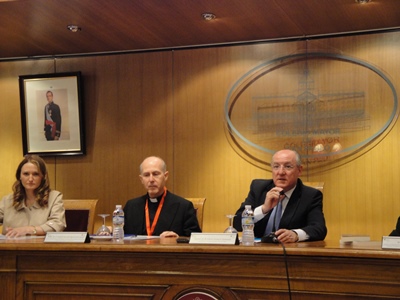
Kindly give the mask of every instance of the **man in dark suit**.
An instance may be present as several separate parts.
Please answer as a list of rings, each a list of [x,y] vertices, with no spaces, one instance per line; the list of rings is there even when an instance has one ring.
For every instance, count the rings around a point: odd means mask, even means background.
[[[302,170],[301,158],[297,152],[285,149],[277,152],[273,155],[271,163],[272,171],[272,180],[267,180],[257,179],[252,181],[249,194],[236,213],[234,220],[234,227],[241,232],[241,215],[244,209],[245,205],[251,205],[254,211],[254,223],[255,221],[254,233],[255,237],[262,237],[273,232],[279,241],[283,243],[291,243],[289,242],[324,240],[327,233],[323,211],[323,197],[322,192],[311,187],[305,186],[299,178],[301,174]],[[282,209],[280,217],[277,212],[279,202],[281,202]],[[278,219],[277,225],[272,224]]]
[[[62,120],[61,116],[60,107],[54,103],[53,98],[53,91],[47,91],[46,96],[48,103],[45,107],[44,114],[44,129],[46,140],[51,141],[60,139],[61,131],[61,124]]]
[[[169,192],[166,187],[166,182],[168,178],[168,173],[165,162],[161,158],[152,156],[145,159],[140,166],[140,179],[148,193],[138,198],[128,200],[124,208],[125,218],[124,233],[129,234],[168,237],[189,236],[193,232],[201,232],[194,207],[192,202]]]

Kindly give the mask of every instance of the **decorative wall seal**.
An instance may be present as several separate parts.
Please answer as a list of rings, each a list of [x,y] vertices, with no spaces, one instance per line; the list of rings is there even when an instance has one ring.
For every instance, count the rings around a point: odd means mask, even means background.
[[[338,162],[345,162],[365,153],[382,140],[397,121],[399,109],[396,89],[386,73],[376,66],[357,58],[335,53],[309,52],[284,56],[264,62],[250,70],[238,79],[227,94],[224,110],[228,136],[231,144],[240,155],[253,163],[269,168],[269,162],[274,152],[284,148],[296,150],[302,157],[309,170],[316,168],[326,167]]]

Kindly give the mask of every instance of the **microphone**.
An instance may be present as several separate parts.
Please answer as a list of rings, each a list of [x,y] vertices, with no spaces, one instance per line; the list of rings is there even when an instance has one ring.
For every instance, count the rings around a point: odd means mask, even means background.
[[[286,249],[283,243],[279,241],[277,237],[274,232],[275,230],[275,222],[276,214],[274,215],[273,232],[265,236],[262,237],[261,240],[262,243],[278,243],[282,246],[284,257],[286,273],[286,277],[288,286],[289,298],[291,300],[292,298],[291,294],[292,296],[291,290],[289,273],[287,259],[286,253]],[[279,194],[280,196],[285,195],[284,191],[282,189]],[[283,200],[278,200],[281,201]]]

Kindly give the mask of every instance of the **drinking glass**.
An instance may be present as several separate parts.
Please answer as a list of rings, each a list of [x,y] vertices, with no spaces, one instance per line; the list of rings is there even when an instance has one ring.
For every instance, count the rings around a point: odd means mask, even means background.
[[[229,214],[225,216],[229,219],[229,224],[228,228],[225,229],[224,233],[237,233],[238,231],[232,226],[233,224],[233,218],[237,215],[232,214]]]
[[[105,223],[106,217],[110,216],[110,214],[99,214],[98,216],[102,217],[103,219],[103,223],[99,229],[97,230],[96,235],[102,236],[106,236],[111,235],[111,233],[110,229],[106,226],[106,221]]]

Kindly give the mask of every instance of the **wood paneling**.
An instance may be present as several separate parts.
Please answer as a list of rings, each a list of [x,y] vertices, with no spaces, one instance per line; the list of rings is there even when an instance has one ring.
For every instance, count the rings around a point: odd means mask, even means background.
[[[281,245],[269,244],[258,244],[252,247],[229,245],[203,245],[177,244],[175,239],[167,239],[140,241],[125,241],[124,245],[101,241],[93,241],[89,244],[43,244],[42,239],[22,240],[12,243],[0,242],[0,254],[8,257],[7,261],[0,259],[0,271],[5,281],[16,289],[1,290],[0,299],[30,300],[65,299],[124,299],[128,297],[136,299],[177,299],[174,297],[190,290],[208,291],[219,299],[277,299],[288,298],[288,276],[293,299],[400,299],[400,274],[399,253],[395,251],[384,251],[380,249],[380,243],[372,242],[359,245],[340,247],[337,242],[315,242],[287,245],[285,257]],[[10,268],[10,261],[14,262],[15,267]]]
[[[268,178],[272,175],[266,170],[248,160],[228,138],[224,121],[224,105],[228,92],[240,77],[263,61],[308,48],[339,52],[365,60],[380,68],[389,75],[397,90],[400,86],[400,55],[398,49],[400,42],[400,33],[389,33],[302,42],[261,44],[256,45],[116,55],[5,62],[0,63],[0,137],[1,141],[0,156],[3,160],[2,177],[0,191],[2,195],[11,191],[15,169],[22,156],[22,149],[19,108],[18,75],[55,72],[81,71],[83,76],[87,152],[87,156],[46,158],[50,171],[52,187],[63,192],[65,198],[98,198],[97,213],[111,213],[117,203],[124,205],[127,200],[144,193],[138,177],[139,164],[148,155],[159,155],[166,160],[170,173],[168,187],[172,192],[189,197],[206,197],[207,201],[204,212],[204,232],[222,232],[228,225],[226,214],[234,212],[247,195],[252,178]],[[400,177],[399,158],[399,126],[397,122],[383,140],[375,145],[366,153],[331,169],[321,169],[311,173],[304,171],[302,180],[325,182],[324,193],[324,208],[328,229],[328,239],[339,240],[341,233],[370,234],[372,239],[377,240],[391,232],[400,213],[400,203],[397,198]],[[96,227],[100,225],[101,219],[97,218]]]
[[[88,155],[84,157],[70,158],[57,158],[59,165],[57,183],[59,190],[68,191],[67,198],[81,198],[94,197],[99,199],[97,209],[98,213],[112,212],[116,204],[124,205],[127,200],[145,192],[139,180],[139,165],[146,156],[155,155],[163,157],[168,164],[172,159],[173,137],[172,127],[173,117],[171,95],[172,83],[171,72],[171,53],[167,52],[149,54],[113,56],[85,59],[75,59],[63,61],[58,64],[58,70],[73,69],[83,70],[85,111]],[[173,188],[173,179],[170,179],[170,187]],[[72,178],[63,174],[75,174]]]
[[[50,73],[54,72],[54,60],[43,59],[38,61],[9,62],[0,65],[0,108],[0,155],[1,159],[4,163],[2,166],[2,180],[0,180],[0,192],[2,196],[12,191],[11,187],[15,180],[15,172],[18,164],[22,159],[23,152],[22,147],[21,119],[20,114],[20,99],[18,81],[18,76],[23,75],[41,73]],[[55,184],[55,172],[52,158],[45,161],[48,163],[50,180],[52,184]]]

